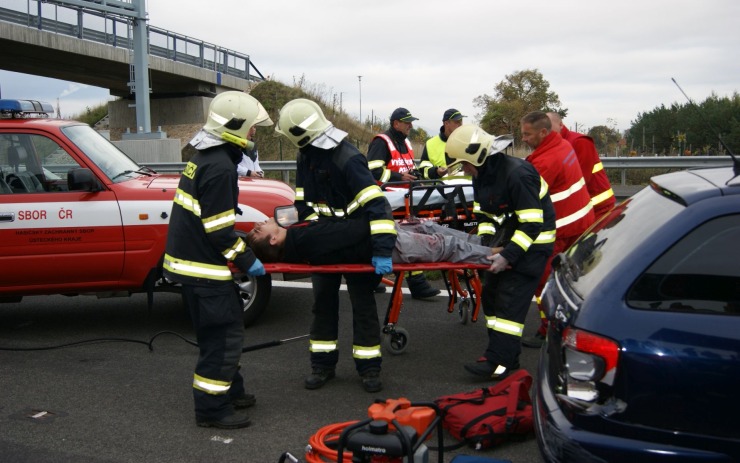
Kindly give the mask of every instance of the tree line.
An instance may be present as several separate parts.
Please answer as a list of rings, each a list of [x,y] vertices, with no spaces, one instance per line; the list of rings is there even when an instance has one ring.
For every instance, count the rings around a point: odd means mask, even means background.
[[[714,93],[701,103],[672,104],[668,107],[662,105],[644,113],[639,113],[627,131],[620,133],[613,119],[607,118],[605,125],[597,125],[585,131],[578,127],[568,127],[591,136],[600,154],[619,155],[722,155],[727,154],[719,138],[735,154],[740,146],[740,95],[736,92],[730,97],[719,97]],[[494,87],[494,95],[480,95],[472,102],[480,111],[477,117],[482,128],[492,134],[514,134],[516,144],[521,142],[519,131],[519,119],[527,113],[536,110],[557,112],[563,117],[567,117],[568,109],[563,107],[557,94],[550,89],[550,84],[537,69],[528,69],[508,75]]]
[[[740,95],[736,92],[730,97],[720,97],[713,93],[701,103],[672,104],[668,107],[662,105],[648,112],[638,114],[636,121],[632,122],[628,136],[632,141],[633,151],[670,155],[723,155],[727,154],[719,138],[735,154],[740,144]]]

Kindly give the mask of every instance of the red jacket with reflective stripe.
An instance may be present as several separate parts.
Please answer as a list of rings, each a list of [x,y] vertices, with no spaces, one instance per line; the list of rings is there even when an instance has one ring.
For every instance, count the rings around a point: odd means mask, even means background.
[[[549,193],[555,209],[557,239],[579,236],[594,222],[595,217],[588,193],[578,160],[573,147],[556,132],[550,132],[539,145],[526,159],[533,164],[548,185]]]
[[[572,145],[575,151],[579,161],[588,192],[592,199],[592,204],[597,218],[610,210],[615,204],[616,200],[609,180],[604,169],[592,138],[577,132],[571,131],[563,126],[560,133],[562,137]]]

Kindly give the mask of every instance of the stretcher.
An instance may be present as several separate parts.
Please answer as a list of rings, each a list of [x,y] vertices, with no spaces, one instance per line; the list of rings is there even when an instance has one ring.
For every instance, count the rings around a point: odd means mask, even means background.
[[[381,187],[391,207],[394,219],[398,221],[411,219],[434,220],[458,230],[469,232],[477,227],[477,222],[473,214],[473,188],[471,182],[449,183],[438,180],[418,180],[409,183],[403,182],[393,182],[385,183]]]
[[[461,323],[466,324],[469,320],[473,322],[477,321],[480,308],[480,297],[482,286],[478,270],[487,269],[487,265],[471,263],[441,262],[407,264],[403,263],[393,263],[393,270],[395,281],[386,280],[393,288],[388,304],[382,329],[382,346],[391,354],[402,354],[409,344],[409,336],[408,331],[397,325],[403,304],[403,296],[402,285],[405,272],[412,271],[440,271],[443,277],[448,294],[448,313],[454,313],[457,306],[457,312]],[[373,273],[375,268],[370,264],[312,265],[306,264],[279,263],[264,263],[266,273]]]

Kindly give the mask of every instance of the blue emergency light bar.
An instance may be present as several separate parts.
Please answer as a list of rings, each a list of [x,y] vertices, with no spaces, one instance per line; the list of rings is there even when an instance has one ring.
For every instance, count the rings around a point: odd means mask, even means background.
[[[34,100],[4,99],[0,99],[0,115],[4,117],[18,118],[31,117],[47,117],[55,112],[51,104]]]

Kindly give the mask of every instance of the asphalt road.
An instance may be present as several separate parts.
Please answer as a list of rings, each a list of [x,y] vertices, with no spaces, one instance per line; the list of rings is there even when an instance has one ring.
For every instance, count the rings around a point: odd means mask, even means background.
[[[156,294],[153,312],[147,310],[145,295],[100,300],[92,297],[37,296],[25,298],[22,303],[0,305],[0,434],[0,461],[45,463],[134,462],[276,462],[286,450],[304,461],[305,449],[312,435],[324,426],[367,418],[367,409],[374,400],[405,397],[414,402],[429,402],[441,395],[467,391],[488,385],[468,377],[461,364],[474,360],[484,351],[485,335],[483,320],[463,325],[456,313],[448,314],[445,296],[429,302],[406,298],[398,324],[409,332],[409,343],[403,355],[384,354],[383,371],[384,391],[372,395],[363,391],[351,358],[351,314],[347,294],[343,291],[340,337],[340,359],[336,378],[320,390],[310,391],[303,388],[303,377],[310,371],[306,338],[243,354],[242,363],[248,389],[257,395],[257,405],[251,409],[252,427],[239,430],[217,430],[195,426],[190,383],[198,349],[172,334],[161,335],[155,338],[151,352],[146,344],[160,331],[172,331],[193,340],[193,332],[177,294]],[[305,335],[310,324],[311,290],[306,282],[275,282],[270,308],[254,327],[247,328],[245,345],[253,345]],[[519,463],[542,463],[534,435],[523,441],[508,443],[481,452],[467,447],[443,453],[445,463],[460,454],[472,454]],[[524,349],[521,365],[534,375],[537,358],[536,350]],[[377,295],[380,319],[382,323],[389,297],[389,293]],[[536,311],[531,308],[525,331],[529,335],[536,329]],[[38,350],[7,350],[51,347],[79,342],[69,347]],[[430,451],[429,462],[439,461],[437,451]],[[446,433],[445,445],[454,442]]]

